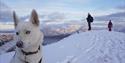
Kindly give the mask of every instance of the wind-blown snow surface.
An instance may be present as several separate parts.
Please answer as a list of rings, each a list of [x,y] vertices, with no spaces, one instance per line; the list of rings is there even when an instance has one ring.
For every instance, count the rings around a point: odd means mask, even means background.
[[[112,31],[113,32],[106,31],[102,30],[104,31],[92,31],[84,32],[79,34],[75,34],[70,36],[69,37],[62,40],[57,43],[46,46],[43,47],[44,63],[121,63],[125,62],[125,34],[123,33],[116,32]],[[9,63],[10,59],[14,54],[14,52],[10,53],[8,53],[6,54],[0,55],[0,63],[5,63]],[[8,62],[7,61],[8,59]]]

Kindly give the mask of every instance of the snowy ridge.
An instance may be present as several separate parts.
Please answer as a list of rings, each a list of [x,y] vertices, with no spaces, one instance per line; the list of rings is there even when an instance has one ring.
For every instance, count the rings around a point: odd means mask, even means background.
[[[111,32],[103,30],[101,31],[92,31],[84,32],[79,34],[75,34],[70,36],[66,38],[65,38],[57,43],[56,43],[49,45],[43,47],[43,51],[44,63],[124,63],[125,61],[125,34],[123,33],[111,31],[113,32]],[[8,53],[6,54],[0,55],[0,63],[9,63],[10,60],[14,54],[14,52],[10,53]]]
[[[125,62],[125,52],[124,54],[125,50],[125,34],[117,32],[100,31],[89,31],[91,32],[87,32],[79,34],[75,34],[55,44],[49,45],[50,46],[45,46],[44,51],[46,51],[45,54],[45,58],[46,56],[45,61],[47,63],[121,63]],[[51,54],[51,56],[47,55],[50,54]],[[49,60],[51,61],[48,61]]]

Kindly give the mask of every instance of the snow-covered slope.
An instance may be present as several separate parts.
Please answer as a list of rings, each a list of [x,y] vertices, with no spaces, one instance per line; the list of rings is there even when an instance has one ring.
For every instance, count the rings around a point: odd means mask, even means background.
[[[46,62],[44,63],[124,63],[125,61],[125,34],[123,33],[116,32],[112,31],[112,32],[101,30],[103,31],[92,31],[84,32],[79,34],[75,34],[70,36],[69,37],[62,40],[57,43],[46,46],[43,47],[43,51],[44,59],[42,59]],[[0,63],[8,63],[12,57],[13,54],[14,56],[14,52],[10,53],[8,53],[6,54],[0,55]],[[9,60],[8,61],[8,62],[5,61]]]
[[[75,34],[55,44],[49,45],[50,46],[45,46],[44,48],[45,54],[44,52],[45,58],[46,63],[121,63],[125,62],[125,34],[117,32],[100,31],[89,31],[91,32],[87,32],[79,34]]]

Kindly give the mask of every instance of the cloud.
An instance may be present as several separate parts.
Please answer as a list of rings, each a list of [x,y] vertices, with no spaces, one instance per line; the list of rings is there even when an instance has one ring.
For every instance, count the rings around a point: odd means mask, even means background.
[[[119,6],[117,6],[117,9],[121,10],[125,10],[125,4]]]
[[[95,20],[100,21],[109,21],[111,19],[113,21],[125,21],[125,0],[123,5],[122,3],[117,5],[116,6],[111,8],[112,9],[104,10],[100,13],[100,12],[97,13],[101,15],[96,15]]]
[[[0,22],[5,22],[12,21],[11,8],[2,2],[0,0]]]
[[[95,20],[100,21],[110,21],[108,20],[117,21],[125,21],[125,12],[116,12],[118,13],[108,14],[110,15],[99,16],[95,17]]]
[[[18,0],[20,1],[16,0],[11,0],[13,1],[7,0],[2,0],[7,3],[7,5],[12,7],[12,9],[16,11],[19,16],[24,16],[29,15],[32,9],[36,9],[39,14],[41,15],[46,14],[50,14],[56,12],[63,13],[69,17],[67,18],[72,18],[83,19],[81,18],[85,19],[87,15],[88,11],[89,12],[93,15],[91,16],[105,16],[116,13],[125,11],[123,10],[125,5],[123,5],[122,6],[121,1],[114,1],[114,3],[113,4],[109,4],[112,3],[113,0],[109,1],[109,0],[104,1],[102,0],[98,1],[100,0],[93,0],[95,1],[91,0]],[[108,2],[108,4],[107,5],[102,2]],[[113,8],[116,6],[119,5],[121,5],[116,8]]]

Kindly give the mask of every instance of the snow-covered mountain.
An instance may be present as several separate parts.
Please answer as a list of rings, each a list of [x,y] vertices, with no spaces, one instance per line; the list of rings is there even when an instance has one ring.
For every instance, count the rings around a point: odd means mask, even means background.
[[[101,31],[90,31],[77,34],[72,35],[62,40],[57,43],[56,43],[49,45],[43,47],[43,54],[44,60],[43,58],[44,63],[124,63],[125,61],[125,34],[123,33],[111,31],[111,32],[103,30]],[[14,52],[10,52],[12,53],[8,53],[1,55],[0,56],[0,63],[9,63],[10,60],[14,54]]]
[[[0,22],[5,22],[3,23],[8,22],[12,22],[12,13],[11,8],[2,2],[0,0]]]

